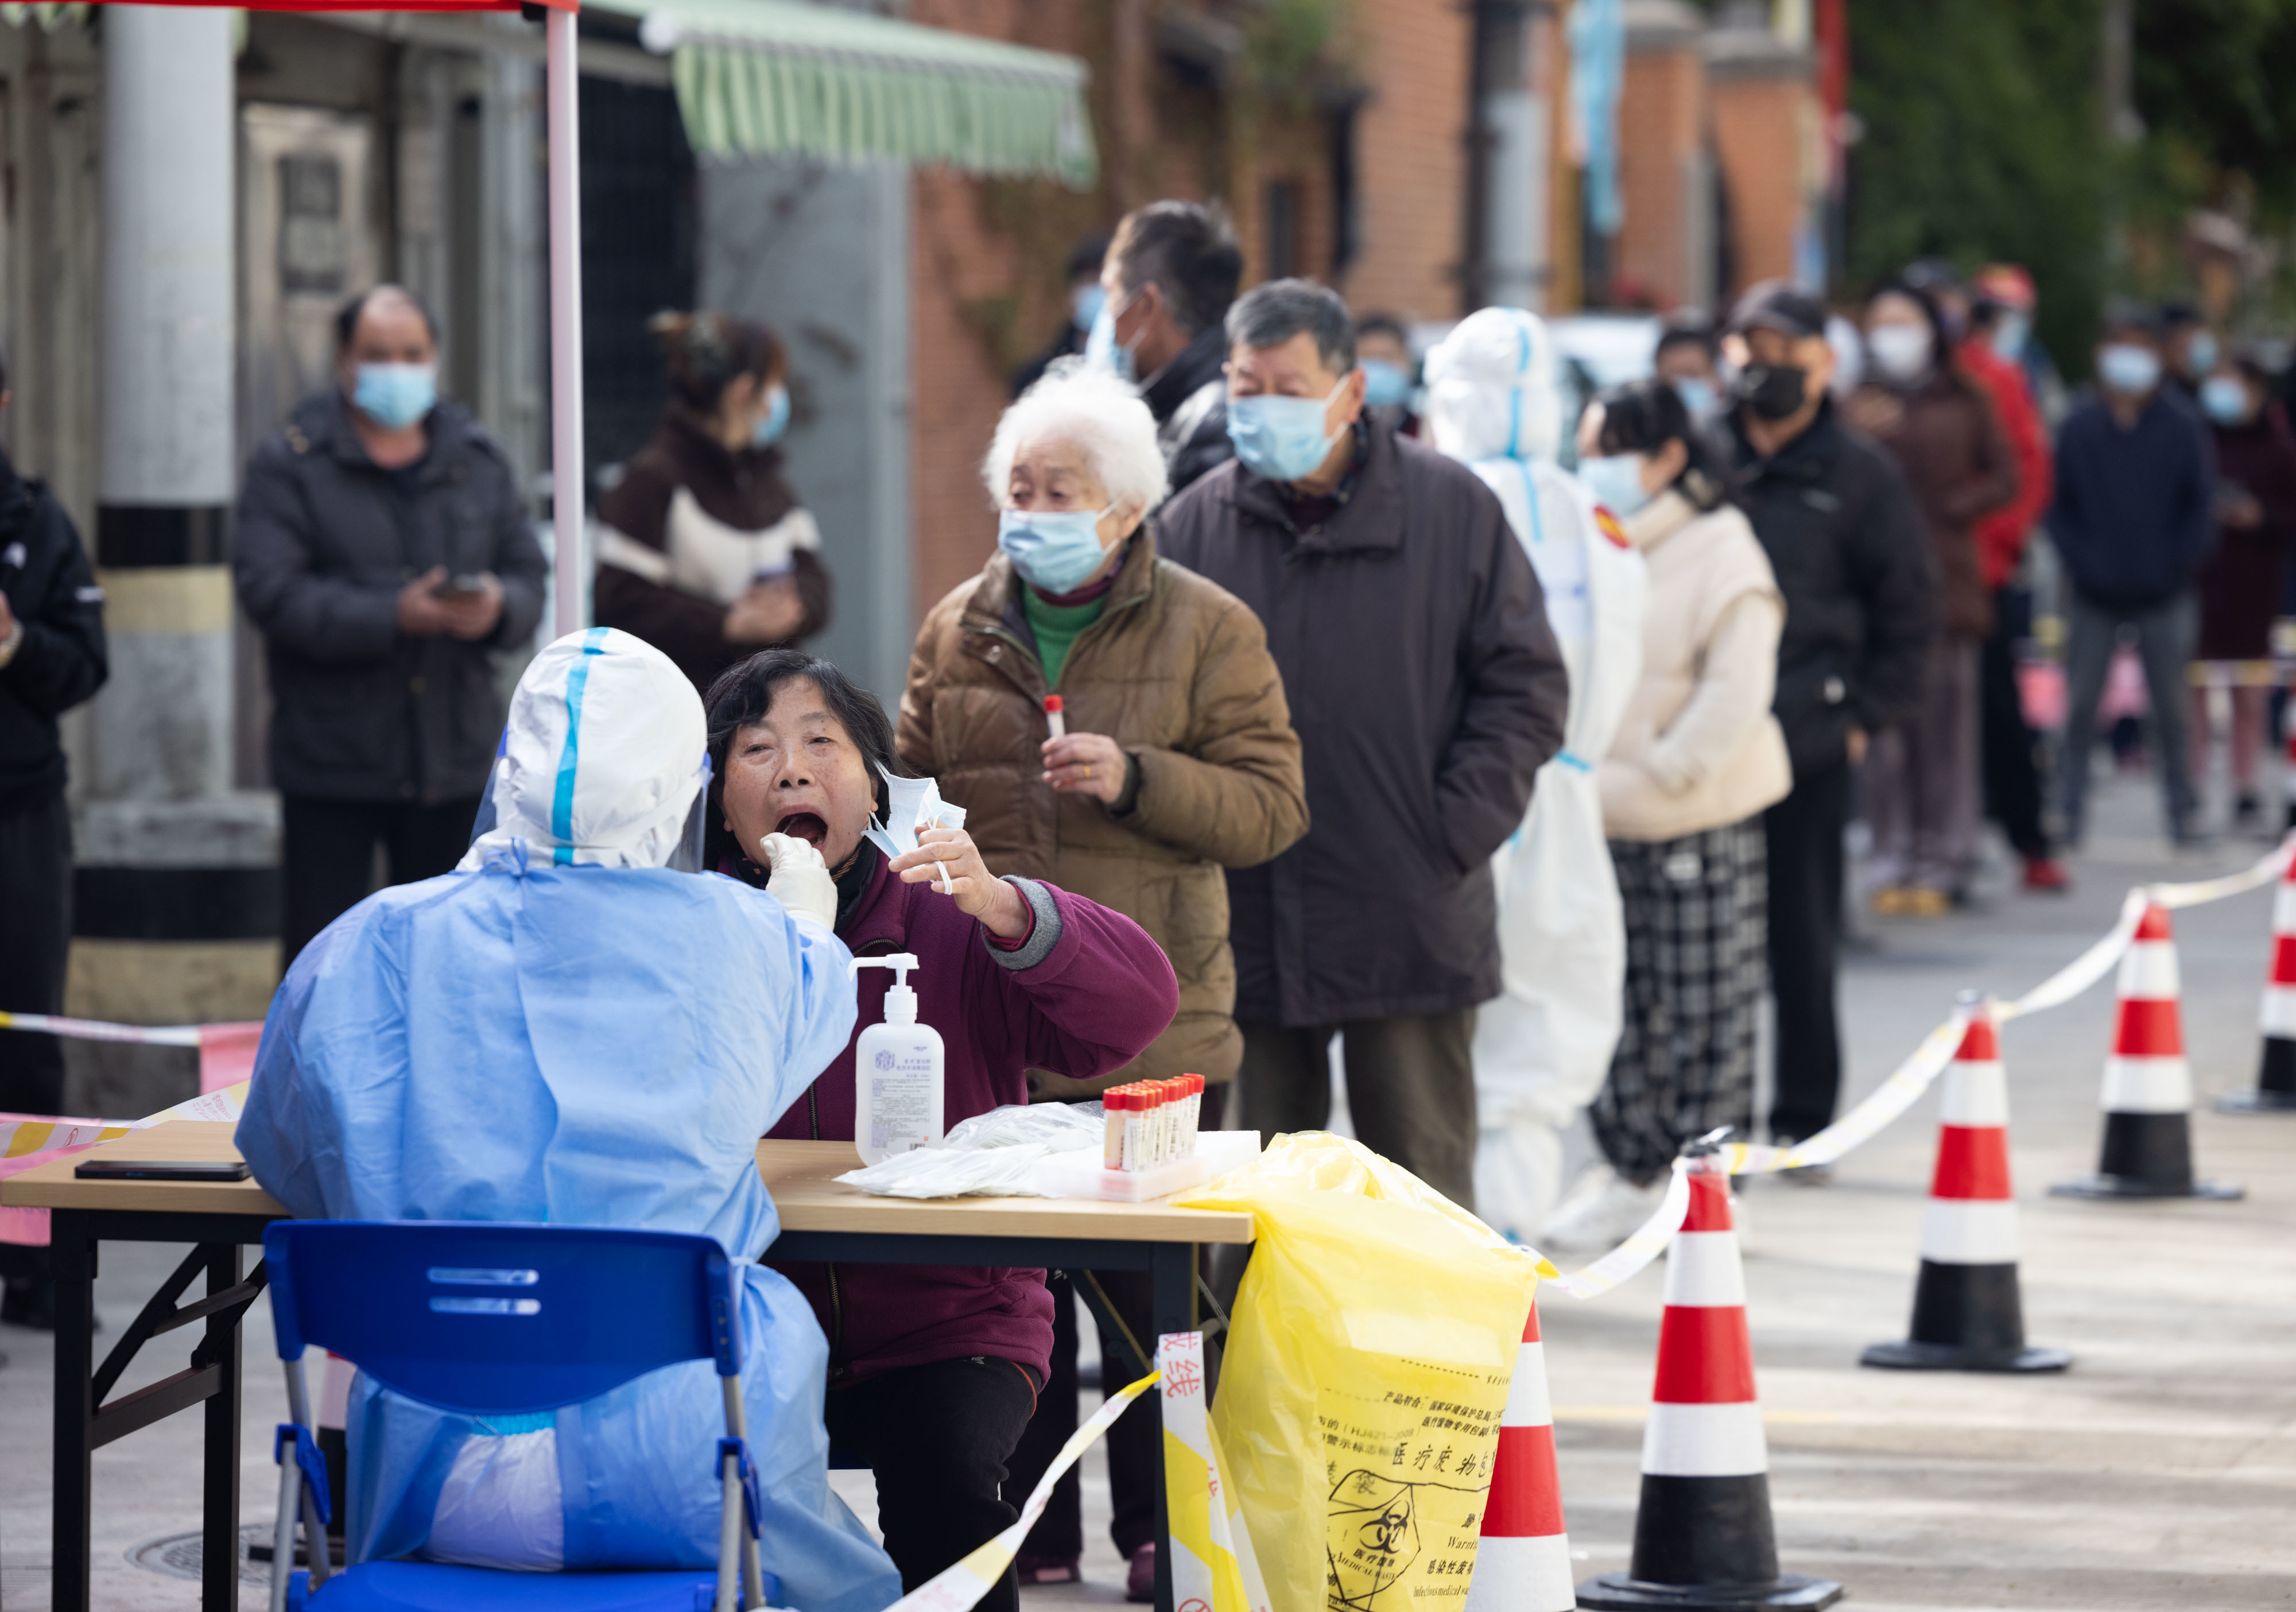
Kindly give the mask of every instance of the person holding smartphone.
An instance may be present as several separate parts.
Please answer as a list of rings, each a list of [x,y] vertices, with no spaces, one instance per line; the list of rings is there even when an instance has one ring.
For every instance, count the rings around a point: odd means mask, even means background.
[[[427,309],[406,290],[384,284],[351,299],[337,316],[335,384],[305,401],[253,454],[245,473],[231,547],[238,596],[266,642],[274,707],[269,749],[272,781],[283,794],[283,966],[334,918],[371,892],[378,846],[392,885],[443,875],[463,854],[504,722],[494,655],[529,639],[541,617],[545,565],[516,474],[505,452],[469,412],[438,395],[438,331]]]
[[[716,311],[659,314],[650,325],[664,353],[671,394],[659,427],[598,502],[596,621],[629,632],[664,651],[703,692],[721,672],[763,648],[794,645],[824,630],[830,613],[830,577],[820,558],[820,530],[783,475],[782,441],[792,417],[785,350],[768,327]]]

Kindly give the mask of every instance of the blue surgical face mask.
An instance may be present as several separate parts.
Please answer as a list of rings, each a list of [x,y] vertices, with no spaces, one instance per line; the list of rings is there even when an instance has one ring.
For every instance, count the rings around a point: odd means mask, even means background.
[[[767,391],[766,412],[754,422],[751,432],[751,447],[760,448],[772,446],[783,436],[790,422],[791,410],[791,401],[786,387],[776,382]]]
[[[1070,294],[1072,325],[1075,329],[1089,333],[1096,323],[1106,300],[1105,290],[1097,281],[1074,286]]]
[[[1377,408],[1402,406],[1408,402],[1412,390],[1409,374],[1403,367],[1387,360],[1367,358],[1360,363],[1366,378],[1365,399],[1366,407]]]
[[[425,364],[368,363],[357,366],[352,400],[358,409],[388,429],[403,429],[422,421],[437,404],[436,366]]]
[[[1100,566],[1106,555],[1097,530],[1099,522],[1113,509],[1113,505],[1098,511],[1026,511],[1006,508],[999,516],[998,546],[1026,580],[1045,595],[1063,595],[1078,589]]]
[[[1291,482],[1314,473],[1322,464],[1341,432],[1324,431],[1325,411],[1348,382],[1345,376],[1321,399],[1262,393],[1243,397],[1230,395],[1227,404],[1227,429],[1238,459],[1250,471],[1268,480]]]
[[[2127,396],[2141,396],[2152,391],[2160,381],[2161,366],[2158,355],[2149,349],[2128,343],[2112,343],[2101,349],[2098,355],[2098,374],[2106,388]]]
[[[1991,345],[1997,357],[2014,362],[2022,358],[2030,328],[2030,317],[2021,311],[2011,309],[1999,314],[1990,337]]]
[[[2217,374],[2209,376],[2200,388],[2200,399],[2203,410],[2213,422],[2223,425],[2234,425],[2245,423],[2249,404],[2247,387],[2238,379],[2230,375]]]
[[[1719,407],[1719,398],[1712,383],[1699,376],[1684,376],[1673,382],[1678,397],[1693,421],[1702,423],[1714,417]]]
[[[2186,345],[2186,369],[2192,374],[2205,374],[2215,366],[2219,356],[2218,343],[2211,333],[2202,331],[2194,335]]]
[[[1642,482],[1644,459],[1639,454],[1629,453],[1581,459],[1577,473],[1596,503],[1620,517],[1630,516],[1649,502],[1651,496]]]
[[[1088,330],[1085,352],[1087,366],[1110,369],[1120,379],[1129,382],[1136,380],[1136,362],[1132,346],[1119,344],[1116,334],[1116,320],[1122,309],[1108,302],[1104,296]]]

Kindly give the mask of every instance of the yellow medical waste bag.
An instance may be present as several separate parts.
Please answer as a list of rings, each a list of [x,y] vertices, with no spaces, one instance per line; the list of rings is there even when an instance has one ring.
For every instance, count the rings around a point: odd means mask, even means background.
[[[1513,1246],[1413,1175],[1355,1142],[1323,1131],[1279,1135],[1259,1160],[1182,1197],[1185,1206],[1251,1212],[1257,1238],[1234,1311],[1210,1420],[1255,1547],[1274,1612],[1435,1612],[1464,1607],[1507,1393],[1539,1265],[1534,1254]]]

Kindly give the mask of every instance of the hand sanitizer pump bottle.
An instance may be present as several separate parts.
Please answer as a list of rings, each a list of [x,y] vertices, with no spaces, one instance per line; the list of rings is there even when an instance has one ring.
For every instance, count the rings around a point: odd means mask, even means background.
[[[944,1044],[937,1030],[917,1022],[917,995],[907,983],[907,972],[920,966],[914,953],[853,959],[852,977],[863,967],[882,966],[894,971],[895,982],[885,992],[885,1020],[861,1032],[856,1049],[857,1114],[856,1143],[864,1164],[873,1165],[893,1156],[939,1141],[944,1134]]]

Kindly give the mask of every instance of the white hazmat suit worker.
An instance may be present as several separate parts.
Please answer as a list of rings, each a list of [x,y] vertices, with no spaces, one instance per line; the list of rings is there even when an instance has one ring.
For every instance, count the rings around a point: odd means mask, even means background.
[[[783,899],[688,867],[708,777],[704,713],[690,682],[666,656],[630,635],[597,628],[559,639],[534,659],[520,682],[476,839],[456,872],[374,894],[331,925],[299,958],[273,1000],[237,1141],[257,1180],[298,1217],[570,1222],[709,1234],[742,1262],[743,1398],[764,1498],[761,1559],[783,1586],[775,1603],[811,1612],[875,1612],[900,1593],[892,1564],[828,1485],[823,1406],[827,1345],[808,1304],[783,1277],[751,1262],[778,1233],[777,1213],[753,1164],[756,1140],[847,1044],[857,1014],[826,869],[794,868]],[[529,1570],[713,1568],[718,1559],[722,1393],[709,1361],[665,1369],[557,1413],[481,1421],[430,1409],[357,1378],[349,1403],[348,1550],[354,1561],[407,1556]]]
[[[1490,307],[1464,318],[1426,356],[1427,418],[1436,448],[1471,466],[1497,495],[1539,578],[1570,682],[1564,749],[1541,769],[1523,825],[1495,858],[1503,991],[1479,1009],[1473,1048],[1480,1132],[1474,1172],[1477,1209],[1495,1229],[1533,1242],[1562,1189],[1562,1131],[1601,1088],[1620,1034],[1625,943],[1621,909],[1593,768],[1608,750],[1641,671],[1644,563],[1578,482],[1555,463],[1562,425],[1552,342],[1542,321],[1524,310]]]

